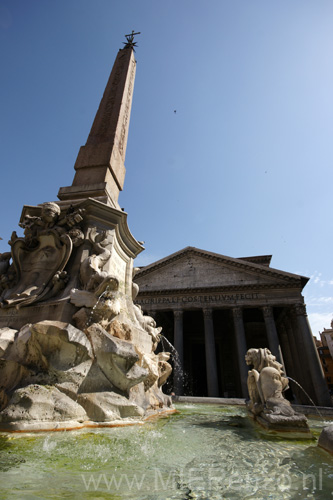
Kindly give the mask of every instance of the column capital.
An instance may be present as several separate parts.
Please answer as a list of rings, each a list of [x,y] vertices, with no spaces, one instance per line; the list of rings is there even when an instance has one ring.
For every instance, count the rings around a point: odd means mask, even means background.
[[[273,308],[270,306],[263,306],[262,309],[263,314],[264,318],[269,318],[267,319],[273,318]]]
[[[183,315],[183,310],[174,310],[173,313],[175,318],[180,319]]]
[[[305,304],[299,303],[301,304],[295,304],[294,307],[294,311],[297,316],[307,316],[307,313]]]
[[[234,307],[233,309],[232,307],[232,312],[235,319],[242,319],[243,315],[243,309],[240,307]]]
[[[204,308],[203,311],[204,317],[206,317],[210,318],[212,315],[212,308]]]

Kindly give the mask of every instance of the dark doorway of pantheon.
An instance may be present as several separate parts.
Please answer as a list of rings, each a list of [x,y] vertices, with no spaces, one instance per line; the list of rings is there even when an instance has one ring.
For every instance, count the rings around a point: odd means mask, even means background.
[[[205,342],[204,319],[202,310],[184,310],[183,315],[184,373],[184,380],[183,395],[208,397],[207,388],[207,370],[205,354]],[[213,310],[216,357],[219,389],[219,397],[241,397],[241,390],[239,376],[239,370],[231,310],[221,310]],[[174,320],[173,311],[164,311],[155,313],[157,325],[162,326],[162,334],[174,345]],[[173,376],[171,375],[163,390],[167,393],[173,392]],[[159,350],[171,350],[166,343],[160,342]]]
[[[236,343],[232,310],[222,308],[212,310],[213,318],[216,357],[219,391],[219,397],[242,397],[240,382],[240,374]],[[184,370],[184,381],[183,394],[190,396],[207,396],[207,371],[205,353],[205,339],[203,310],[183,310]],[[268,342],[262,308],[243,308],[243,319],[247,348],[261,348],[268,347]],[[162,326],[162,333],[173,346],[174,342],[174,316],[173,311],[160,311],[153,314],[158,326]],[[168,394],[174,392],[173,381],[173,373],[162,390]],[[164,342],[160,342],[157,352],[161,350],[170,351],[170,347]],[[285,395],[289,400],[294,397],[290,390]],[[275,310],[276,315],[281,311]],[[174,364],[171,357],[171,364]]]

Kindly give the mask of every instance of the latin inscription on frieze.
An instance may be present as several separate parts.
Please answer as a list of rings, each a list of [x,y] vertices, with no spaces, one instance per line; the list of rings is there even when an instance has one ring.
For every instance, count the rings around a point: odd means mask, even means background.
[[[265,298],[264,294],[254,293],[242,293],[238,294],[217,294],[194,296],[187,295],[185,296],[156,297],[138,297],[135,302],[142,306],[147,305],[155,305],[190,304],[197,305],[201,304],[216,303],[220,304],[223,303],[234,303],[246,301],[259,300]]]

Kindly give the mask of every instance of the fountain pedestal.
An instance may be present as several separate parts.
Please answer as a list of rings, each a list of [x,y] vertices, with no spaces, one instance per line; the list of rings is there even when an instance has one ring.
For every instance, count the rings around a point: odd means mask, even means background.
[[[138,290],[132,282],[133,259],[143,248],[129,232],[125,213],[92,198],[72,206],[47,203],[37,207],[24,207],[21,222],[25,235],[20,239],[13,233],[11,244],[12,265],[7,258],[7,268],[2,275],[2,287],[0,317],[0,374],[1,384],[0,429],[8,430],[57,428],[81,426],[83,422],[108,422],[131,417],[141,418],[149,411],[172,407],[171,399],[162,392],[161,388],[171,370],[168,353],[155,354],[160,332],[153,319],[143,314],[133,301]]]
[[[288,380],[284,375],[282,366],[271,353],[268,349],[249,349],[245,357],[247,365],[252,365],[253,367],[248,373],[248,378],[247,382],[250,399],[247,403],[247,407],[252,417],[262,426],[266,429],[272,431],[287,433],[294,437],[300,433],[303,438],[312,438],[312,436],[305,415],[295,412],[289,402],[283,397],[283,393],[288,387]]]

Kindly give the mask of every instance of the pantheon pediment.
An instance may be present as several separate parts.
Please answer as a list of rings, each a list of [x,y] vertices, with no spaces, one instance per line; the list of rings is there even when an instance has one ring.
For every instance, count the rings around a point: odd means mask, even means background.
[[[308,278],[268,267],[270,256],[241,258],[233,258],[191,247],[187,247],[181,250],[139,270],[135,278],[136,283],[140,286],[140,292],[189,289],[201,288],[250,287],[294,287],[302,289],[308,280]],[[256,263],[263,262],[263,264]]]

